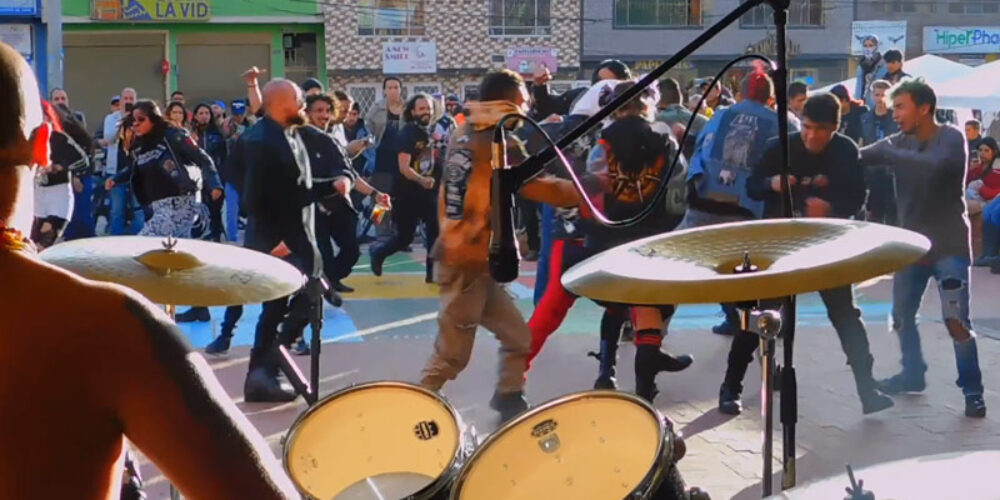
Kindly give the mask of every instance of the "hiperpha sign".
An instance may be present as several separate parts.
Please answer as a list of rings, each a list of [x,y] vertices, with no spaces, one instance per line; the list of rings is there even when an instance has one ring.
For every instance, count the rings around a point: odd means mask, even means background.
[[[926,53],[949,54],[986,54],[1000,52],[1000,27],[929,26],[924,28],[923,37],[923,48]]]

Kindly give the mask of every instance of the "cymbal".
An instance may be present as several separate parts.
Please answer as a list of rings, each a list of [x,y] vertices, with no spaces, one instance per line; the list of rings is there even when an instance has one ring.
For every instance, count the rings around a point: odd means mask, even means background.
[[[968,500],[985,500],[997,498],[997,492],[990,476],[982,473],[983,464],[996,463],[1000,458],[1000,451],[984,451],[949,453],[923,456],[873,465],[853,471],[855,479],[863,482],[862,488],[873,493],[877,499],[933,499],[950,498]],[[770,498],[774,500],[785,499],[791,500],[844,498],[845,488],[852,485],[847,473],[792,488]]]
[[[879,224],[837,219],[773,219],[723,224],[668,233],[639,240],[613,248],[579,263],[562,276],[563,285],[576,294],[597,300],[629,304],[668,304],[730,302],[771,298],[827,289],[859,282],[897,270],[921,258],[930,248],[930,241],[919,233]],[[735,275],[734,268],[743,262],[745,254],[759,271]]]
[[[157,237],[122,236],[90,238],[61,243],[47,249],[39,255],[42,260],[90,279],[121,284],[141,293],[153,302],[167,305],[218,306],[264,302],[288,295],[298,290],[304,284],[304,275],[293,266],[272,256],[240,247],[190,239],[166,239]]]

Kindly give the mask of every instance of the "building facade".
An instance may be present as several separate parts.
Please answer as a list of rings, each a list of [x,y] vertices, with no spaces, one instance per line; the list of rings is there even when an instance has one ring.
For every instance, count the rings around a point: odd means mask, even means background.
[[[51,3],[47,0],[0,0],[0,40],[20,52],[31,65],[35,72],[42,92],[46,93],[50,88],[61,85],[61,69],[59,63],[59,41],[60,27],[58,10],[52,11]]]
[[[971,65],[977,65],[1000,58],[1000,0],[943,0],[933,1],[911,0],[857,0],[857,19],[865,21],[905,21],[905,51],[907,57],[915,57],[924,54],[934,54]]]
[[[710,26],[735,9],[742,1],[736,0],[583,0],[583,40],[581,62],[585,73],[607,58],[621,59],[640,73],[653,69],[673,55],[677,48],[685,46]],[[788,43],[790,78],[811,81],[815,85],[842,80],[847,76],[853,8],[852,3],[838,0],[792,0],[789,15]],[[668,73],[681,81],[682,85],[695,78],[712,76],[733,58],[754,51],[774,58],[775,44],[772,12],[766,4],[751,11],[721,33]],[[727,79],[730,83],[747,69],[736,68]]]
[[[381,83],[385,75],[397,76],[403,81],[405,93],[422,92],[455,94],[463,98],[473,98],[479,81],[488,70],[500,67],[516,69],[529,78],[536,65],[544,65],[552,71],[557,86],[569,87],[576,78],[579,68],[581,12],[579,0],[359,0],[355,9],[328,2],[324,12],[326,28],[327,65],[331,87],[346,89],[364,108],[381,97]]]
[[[266,77],[285,77],[298,81],[325,74],[323,26],[319,3],[278,0],[99,0],[63,0],[64,44],[64,75],[72,105],[93,117],[106,115],[110,97],[119,93],[125,87],[134,87],[141,98],[152,98],[163,104],[173,90],[183,90],[189,107],[201,102],[246,98],[246,88],[239,76],[250,66],[266,69]],[[99,119],[89,118],[88,123],[93,130]]]

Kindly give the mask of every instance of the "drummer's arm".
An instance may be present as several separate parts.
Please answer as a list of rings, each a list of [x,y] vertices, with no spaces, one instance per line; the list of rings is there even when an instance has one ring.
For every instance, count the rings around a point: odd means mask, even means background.
[[[265,441],[226,394],[202,356],[191,351],[168,318],[143,299],[127,298],[119,321],[113,322],[119,329],[118,344],[108,358],[119,362],[119,371],[115,376],[118,388],[115,407],[125,434],[186,496],[193,498],[239,498],[272,499],[297,498],[295,490]]]

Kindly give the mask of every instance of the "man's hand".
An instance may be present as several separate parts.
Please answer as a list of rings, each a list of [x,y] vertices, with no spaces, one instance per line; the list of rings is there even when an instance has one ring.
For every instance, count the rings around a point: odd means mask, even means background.
[[[211,193],[211,197],[213,201],[218,201],[223,195],[223,191],[220,189],[213,189]]]
[[[425,188],[423,189],[430,190],[434,188],[435,182],[433,178],[431,177],[422,177],[420,181],[420,184]]]
[[[337,178],[334,182],[334,187],[336,191],[344,197],[348,197],[350,192],[352,188],[351,182],[349,179],[341,177],[342,178]]]
[[[552,77],[550,72],[548,68],[544,66],[540,65],[536,65],[533,74],[533,81],[535,85],[542,86],[546,85],[550,81]]]
[[[284,241],[281,241],[275,248],[271,250],[270,255],[280,258],[284,258],[291,254],[290,249],[286,245]]]
[[[367,148],[369,143],[366,139],[356,139],[348,143],[346,149],[349,156],[353,157],[361,153]]]
[[[261,69],[255,66],[253,66],[244,72],[241,76],[247,85],[252,85],[256,84],[260,76],[264,74],[268,70],[264,69]]]
[[[816,197],[810,197],[805,200],[805,212],[807,217],[816,217],[820,218],[829,216],[831,212],[831,206],[828,202]]]
[[[109,191],[115,186],[115,183],[113,179],[109,178],[105,181],[105,188],[108,192]]]
[[[72,182],[73,189],[75,193],[82,193],[83,189],[83,185],[81,181],[78,177],[73,177],[71,182]]]
[[[775,192],[780,193],[783,191],[782,188],[781,175],[776,175],[771,178],[771,189]],[[788,177],[790,186],[794,186],[797,182],[795,176],[789,175]]]
[[[374,197],[376,203],[381,205],[388,210],[392,210],[391,197],[387,193],[377,192]]]
[[[108,147],[110,143],[109,142],[108,140],[102,138],[98,140],[98,144],[102,147],[104,148]]]

